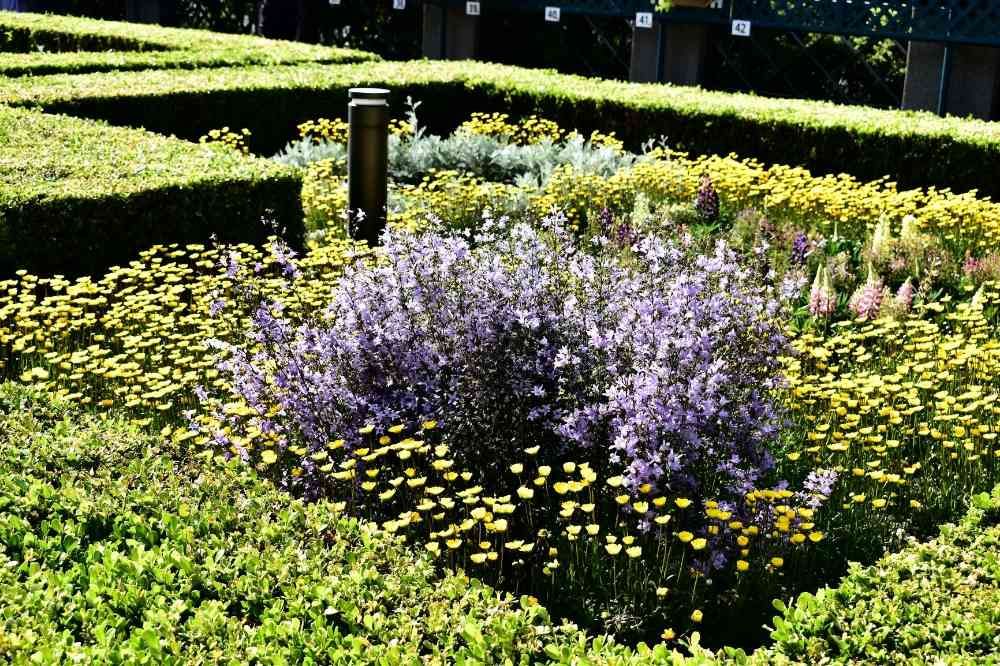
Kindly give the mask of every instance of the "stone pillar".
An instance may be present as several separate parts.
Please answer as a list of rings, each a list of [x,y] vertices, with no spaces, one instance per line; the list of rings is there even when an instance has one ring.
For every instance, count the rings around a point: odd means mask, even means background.
[[[442,6],[426,2],[423,4],[422,53],[426,58],[455,60],[474,59],[477,55],[479,35],[479,16],[471,16],[466,14],[464,5],[460,7]]]
[[[709,25],[701,24],[657,23],[650,29],[634,27],[630,68],[630,80],[636,82],[663,82],[681,85],[699,85],[702,81],[707,54]]]
[[[1000,48],[970,45],[953,45],[950,66],[945,67],[945,46],[939,43],[919,42],[909,42],[902,105],[902,109],[937,111],[943,72],[948,78],[944,93],[944,112],[958,116],[971,116],[987,120],[997,118],[1000,111]]]

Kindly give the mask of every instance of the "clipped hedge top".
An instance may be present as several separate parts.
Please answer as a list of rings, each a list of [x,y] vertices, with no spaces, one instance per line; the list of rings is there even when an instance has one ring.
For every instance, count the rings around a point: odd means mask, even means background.
[[[0,102],[21,105],[67,104],[75,101],[262,89],[273,90],[317,89],[379,84],[401,91],[423,86],[453,84],[500,97],[532,96],[569,107],[581,101],[628,111],[647,112],[670,111],[685,116],[687,123],[709,122],[720,117],[733,116],[764,123],[806,128],[812,127],[862,135],[928,138],[988,147],[990,151],[1000,153],[1000,123],[938,116],[923,112],[883,110],[813,101],[767,98],[750,95],[706,91],[699,88],[602,80],[487,63],[431,61],[374,62],[328,67],[307,65],[179,72],[101,73],[75,77],[59,75],[35,78],[29,81],[0,81]]]
[[[113,194],[130,194],[152,189],[213,180],[242,181],[289,173],[293,171],[269,160],[247,157],[235,151],[195,144],[140,130],[108,126],[102,123],[74,118],[0,107],[0,207],[45,197],[96,197]]]
[[[259,479],[247,465],[200,460],[186,454],[177,438],[149,437],[121,423],[80,414],[12,384],[0,385],[0,622],[0,661],[5,663],[312,664],[535,663],[613,663],[618,664],[683,663],[663,646],[633,651],[602,639],[591,640],[570,625],[556,626],[538,604],[501,595],[461,574],[438,573],[429,559],[345,517],[332,502],[302,503]]]
[[[462,636],[467,624],[504,633],[513,652],[541,649],[533,623],[547,624],[544,610],[519,606],[460,576],[437,577],[429,561],[377,536],[354,521],[343,519],[332,504],[305,505],[258,480],[246,466],[174,461],[177,451],[126,427],[69,414],[7,386],[0,397],[0,490],[0,660],[9,663],[80,661],[88,663],[328,663],[417,662],[419,654],[474,654],[473,641]]]
[[[987,492],[973,498],[973,507],[960,525],[943,525],[940,536],[933,541],[911,545],[867,568],[855,564],[837,588],[820,590],[816,595],[804,594],[775,621],[775,646],[754,656],[785,657],[806,662],[897,663],[984,663],[1000,653],[1000,485],[991,496]]]
[[[13,76],[139,69],[217,67],[240,65],[270,65],[305,62],[326,63],[344,63],[377,60],[377,55],[355,50],[188,29],[165,28],[156,25],[106,21],[74,17],[0,11],[0,52],[5,51],[0,59],[0,75]]]

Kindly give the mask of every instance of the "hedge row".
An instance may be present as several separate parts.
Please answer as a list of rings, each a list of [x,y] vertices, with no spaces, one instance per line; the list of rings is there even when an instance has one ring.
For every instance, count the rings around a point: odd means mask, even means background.
[[[538,114],[577,129],[615,131],[632,149],[661,134],[676,148],[695,153],[737,154],[771,163],[802,165],[817,173],[849,173],[867,181],[888,175],[904,186],[952,187],[955,191],[977,189],[986,196],[1000,193],[1000,124],[935,116],[927,113],[893,111],[704,91],[691,88],[606,81],[491,64],[416,61],[367,63],[328,67],[310,65],[179,72],[117,73],[40,77],[27,82],[0,82],[0,101],[18,105],[33,105],[194,138],[211,128],[226,125],[253,129],[261,151],[275,151],[293,132],[295,123],[318,116],[343,115],[347,88],[356,85],[384,85],[393,89],[398,112],[407,94],[423,101],[422,116],[438,132],[452,128],[474,111],[500,110],[517,115]]]
[[[299,174],[270,161],[247,157],[226,148],[202,146],[133,129],[111,127],[97,122],[0,107],[0,274],[10,275],[17,268],[41,273],[84,274],[102,271],[112,264],[126,262],[155,243],[207,241],[213,233],[221,240],[260,242],[271,232],[261,219],[265,217],[286,228],[290,239],[298,243],[303,233]]]
[[[40,75],[63,72],[76,73],[115,70],[134,70],[160,68],[186,68],[284,64],[309,62],[324,63],[346,63],[376,60],[378,56],[360,51],[196,30],[165,28],[155,25],[105,21],[74,17],[0,11],[0,76]]]
[[[87,417],[8,384],[0,387],[0,659],[3,663],[306,664],[578,663],[590,653],[591,663],[674,663],[666,647],[633,651],[604,640],[590,641],[572,626],[556,626],[538,604],[500,595],[465,575],[437,573],[429,559],[342,516],[333,503],[303,504],[262,481],[243,463],[221,464],[186,454],[176,440],[145,436],[123,424]]]
[[[714,655],[694,646],[688,659],[665,647],[629,649],[602,638],[592,640],[571,626],[557,626],[542,608],[530,601],[501,596],[467,576],[437,572],[427,558],[342,516],[332,502],[302,503],[262,481],[243,463],[219,464],[185,450],[176,433],[151,438],[124,424],[88,416],[22,388],[0,384],[0,662],[17,664],[75,662],[98,663],[523,663],[659,664],[920,663],[988,663],[1000,650],[1000,490],[975,498],[973,510],[960,525],[943,527],[940,539],[909,547],[868,568],[855,567],[838,588],[804,596],[775,619],[774,645],[748,656],[733,650]]]
[[[974,497],[971,510],[961,524],[944,526],[938,539],[908,547],[868,568],[855,565],[837,588],[803,595],[775,621],[774,647],[755,656],[793,659],[809,663],[964,663],[973,664],[996,663],[1000,650],[1000,486],[991,493]]]

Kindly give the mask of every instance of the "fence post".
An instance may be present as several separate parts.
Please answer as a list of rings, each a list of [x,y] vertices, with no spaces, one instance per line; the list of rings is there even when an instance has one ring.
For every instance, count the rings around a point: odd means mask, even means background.
[[[366,241],[371,245],[377,244],[386,224],[386,212],[388,189],[388,90],[379,88],[351,88],[349,92],[348,184],[349,234],[351,238]]]

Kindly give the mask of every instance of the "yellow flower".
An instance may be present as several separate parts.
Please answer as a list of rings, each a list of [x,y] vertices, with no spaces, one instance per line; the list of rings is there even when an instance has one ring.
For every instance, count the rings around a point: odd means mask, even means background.
[[[690,542],[691,547],[696,551],[704,549],[707,545],[707,540],[703,538],[697,538]]]
[[[686,498],[677,498],[675,500],[675,504],[679,509],[684,509],[691,505],[691,500]]]
[[[743,572],[747,571],[749,568],[749,563],[745,560],[739,559],[741,560],[737,560],[736,567],[738,571]]]
[[[606,551],[611,555],[614,556],[620,553],[622,549],[622,545],[615,543],[610,543],[605,546]]]
[[[667,628],[661,633],[661,638],[666,641],[672,640],[677,636],[672,628]]]
[[[779,557],[773,557],[770,561],[771,565],[775,568],[779,568],[783,566],[784,562],[783,558]]]
[[[692,612],[691,616],[691,620],[695,623],[701,623],[703,618],[703,612],[697,609]]]
[[[691,541],[694,537],[693,533],[686,531],[682,531],[677,534],[677,536],[682,542],[687,543]]]
[[[523,464],[519,463],[514,464],[510,465],[510,471],[514,474],[521,474],[523,470]]]
[[[535,492],[531,489],[522,486],[517,489],[517,495],[522,499],[531,499]]]
[[[631,558],[636,558],[640,556],[642,552],[641,546],[632,546],[626,550],[626,554]]]

